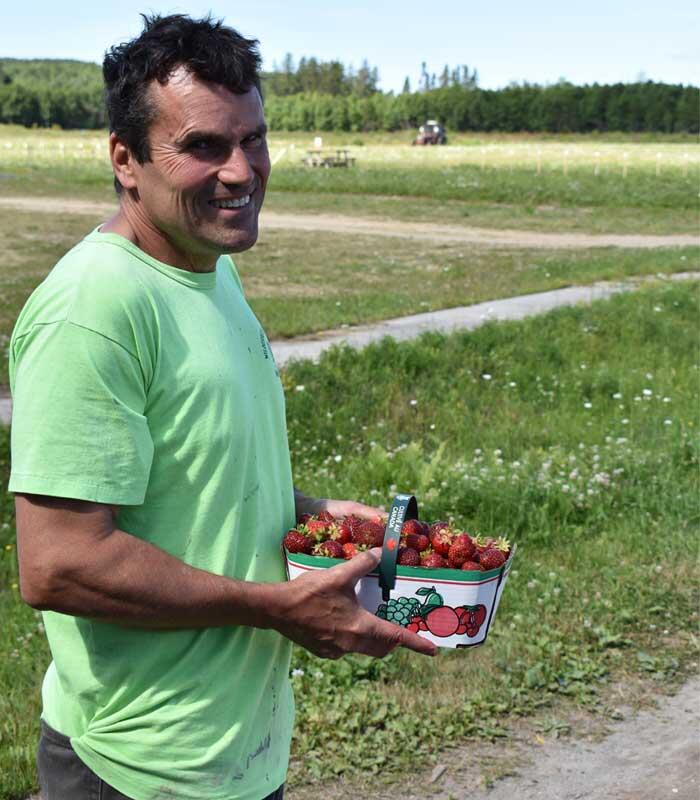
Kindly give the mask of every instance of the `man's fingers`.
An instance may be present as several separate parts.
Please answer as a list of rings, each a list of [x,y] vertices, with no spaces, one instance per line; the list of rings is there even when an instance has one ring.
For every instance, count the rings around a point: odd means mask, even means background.
[[[432,656],[437,655],[438,649],[436,645],[415,633],[393,623],[381,620],[374,616],[376,626],[376,636],[385,641],[389,640],[396,646],[405,647],[419,653]]]
[[[343,579],[345,583],[354,585],[361,577],[363,577],[373,570],[380,562],[382,552],[381,548],[373,548],[355,556],[343,564],[332,567],[330,571],[337,571],[339,575],[342,572]]]

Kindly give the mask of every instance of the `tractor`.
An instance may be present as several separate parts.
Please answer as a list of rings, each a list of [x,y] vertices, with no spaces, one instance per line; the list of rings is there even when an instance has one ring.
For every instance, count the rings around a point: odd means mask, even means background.
[[[418,135],[411,144],[415,145],[443,145],[447,143],[447,137],[444,127],[435,120],[429,120],[424,124],[419,127]]]

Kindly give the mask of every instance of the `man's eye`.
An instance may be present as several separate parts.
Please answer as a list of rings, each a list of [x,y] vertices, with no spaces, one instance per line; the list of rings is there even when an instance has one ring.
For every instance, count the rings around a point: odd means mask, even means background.
[[[256,147],[261,145],[264,141],[264,135],[257,133],[251,135],[244,140],[244,143],[248,146]]]
[[[203,139],[199,139],[201,140],[196,140],[190,143],[189,149],[194,150],[204,150],[208,149],[213,146],[211,141]]]

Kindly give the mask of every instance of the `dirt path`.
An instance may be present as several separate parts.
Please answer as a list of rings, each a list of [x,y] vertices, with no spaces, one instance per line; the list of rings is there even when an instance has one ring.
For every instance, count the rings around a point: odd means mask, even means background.
[[[540,735],[526,727],[512,739],[494,745],[474,746],[444,753],[444,762],[425,774],[417,773],[408,781],[376,788],[336,784],[326,785],[319,791],[306,786],[289,792],[289,800],[348,800],[363,795],[374,800],[470,800],[684,800],[697,800],[700,796],[700,678],[696,677],[684,685],[675,696],[656,695],[656,708],[635,713],[623,706],[618,711],[622,721],[607,723],[604,732],[595,727],[581,738],[578,725],[573,727],[576,737],[558,739]],[[494,765],[504,766],[509,776],[492,781],[485,779]]]
[[[598,732],[587,738],[554,739],[533,735],[531,730],[514,740],[480,748],[459,749],[445,753],[445,762],[427,774],[415,773],[408,783],[353,785],[340,782],[313,786],[302,786],[285,792],[286,800],[352,800],[363,796],[371,800],[502,800],[670,800],[697,800],[700,796],[700,677],[688,681],[675,696],[658,695],[656,708],[635,713],[624,707],[617,710],[624,719],[610,724],[603,739]],[[485,785],[483,768],[489,761],[513,764],[510,775]],[[42,800],[39,794],[26,800]]]
[[[317,214],[289,214],[263,211],[261,221],[262,230],[296,230],[314,232],[355,234],[416,239],[425,241],[473,244],[492,247],[516,247],[550,249],[577,249],[606,247],[648,249],[665,247],[700,246],[700,236],[684,235],[597,235],[577,233],[555,233],[463,227],[426,223],[379,220],[357,217]],[[114,213],[116,205],[112,203],[87,201],[71,198],[51,198],[52,213],[67,214],[80,214],[101,217]],[[46,197],[0,197],[0,209],[46,212]]]

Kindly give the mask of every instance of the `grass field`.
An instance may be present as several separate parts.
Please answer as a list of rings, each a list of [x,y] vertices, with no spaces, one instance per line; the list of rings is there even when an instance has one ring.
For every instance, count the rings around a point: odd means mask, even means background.
[[[303,168],[300,161],[313,142],[313,135],[273,133],[269,140],[274,165],[267,205],[271,210],[334,211],[346,214],[447,221],[465,224],[549,230],[588,230],[592,232],[628,232],[637,230],[661,233],[696,232],[700,151],[695,140],[668,136],[652,142],[623,137],[617,141],[592,137],[482,136],[457,137],[457,144],[439,148],[411,148],[405,134],[324,136],[327,146],[347,145],[357,161],[357,168],[331,170]],[[26,131],[12,126],[0,126],[0,195],[72,195],[79,191],[82,198],[113,199],[105,132]]]
[[[457,243],[412,242],[408,248],[401,239],[326,233],[313,234],[313,247],[309,248],[309,235],[300,231],[264,231],[256,247],[235,257],[251,304],[271,338],[284,338],[383,319],[598,280],[683,271],[697,267],[699,248],[674,248],[657,251],[612,249],[571,251],[479,248]],[[15,212],[0,220],[0,247],[5,254],[0,270],[0,386],[7,384],[7,346],[17,313],[34,287],[41,281],[59,258],[77,241],[101,221],[99,217],[65,216],[51,212],[40,215]]]
[[[326,663],[296,649],[293,661],[298,710],[291,783],[298,787],[306,781],[378,773],[391,777],[434,761],[440,749],[476,737],[506,736],[510,720],[537,712],[544,715],[542,735],[559,733],[560,700],[602,715],[614,712],[604,701],[606,685],[642,677],[662,691],[697,667],[697,579],[694,552],[699,522],[698,360],[695,324],[698,317],[698,286],[658,286],[589,307],[563,310],[525,322],[489,325],[475,332],[444,337],[431,333],[412,343],[385,342],[358,353],[336,348],[316,366],[301,361],[283,372],[296,483],[314,494],[356,497],[374,504],[387,504],[395,490],[415,492],[428,519],[452,515],[469,530],[507,534],[519,544],[518,559],[487,646],[477,651],[443,653],[432,663],[404,651],[379,662],[356,656]],[[32,759],[37,730],[38,686],[48,653],[38,617],[18,600],[13,515],[7,495],[0,500],[0,615],[0,799],[20,798],[35,785]],[[0,469],[7,478],[7,433],[0,430]]]
[[[426,518],[452,515],[469,530],[507,534],[519,544],[517,562],[487,646],[472,652],[444,653],[432,662],[400,652],[381,662],[356,656],[325,663],[296,648],[293,662],[298,711],[291,775],[292,792],[306,798],[305,783],[345,776],[355,797],[369,775],[396,782],[456,743],[507,736],[512,720],[533,716],[543,737],[564,731],[563,707],[614,716],[606,699],[611,685],[639,682],[645,692],[664,691],[698,668],[697,537],[700,520],[698,405],[700,366],[697,336],[700,285],[659,282],[630,295],[517,323],[490,324],[470,334],[426,335],[411,344],[385,341],[360,353],[334,348],[316,365],[296,362],[283,371],[295,482],[310,493],[387,505],[395,491],[415,491]],[[699,147],[688,137],[576,136],[452,136],[449,148],[411,148],[405,134],[323,135],[326,146],[349,145],[359,164],[356,170],[308,170],[298,166],[311,134],[273,134],[270,148],[276,163],[265,209],[528,230],[672,234],[698,232]],[[592,281],[698,269],[700,248],[556,250],[482,247],[363,235],[264,229],[257,247],[236,258],[251,304],[272,338],[289,337],[396,316]],[[0,390],[7,382],[7,347],[12,326],[25,299],[58,259],[103,218],[62,213],[61,197],[113,201],[104,132],[27,131],[0,125],[0,197],[27,195],[47,198],[41,213],[0,207]],[[39,685],[49,657],[40,617],[19,599],[12,498],[1,492],[0,514],[0,800],[21,800],[36,784],[33,762],[40,704]],[[0,426],[0,480],[6,485],[9,468],[9,432]]]

